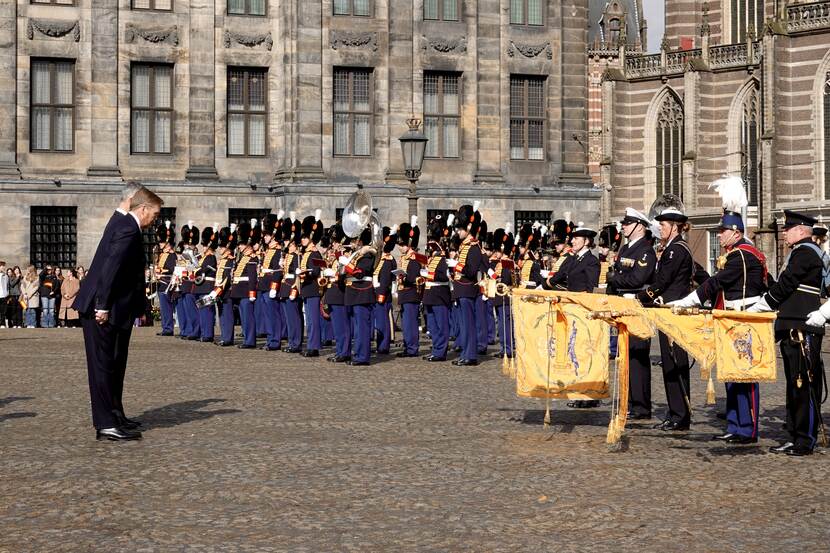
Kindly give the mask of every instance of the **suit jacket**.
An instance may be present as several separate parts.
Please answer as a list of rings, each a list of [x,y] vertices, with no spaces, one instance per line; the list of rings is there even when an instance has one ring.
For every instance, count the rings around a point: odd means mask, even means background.
[[[118,218],[113,217],[104,232],[104,237],[109,233],[109,240],[102,238],[87,276],[82,282],[80,291],[72,307],[82,315],[91,317],[97,309],[109,311],[109,324],[125,329],[132,325],[136,317],[141,316],[144,312],[146,298],[145,293],[144,268],[146,264],[141,231],[135,219],[129,215]]]

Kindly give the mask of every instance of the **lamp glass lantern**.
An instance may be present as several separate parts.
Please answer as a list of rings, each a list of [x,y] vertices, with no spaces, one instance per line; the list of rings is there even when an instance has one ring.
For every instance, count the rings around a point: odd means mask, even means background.
[[[425,155],[425,150],[428,139],[424,133],[420,130],[421,121],[414,117],[406,121],[410,128],[404,135],[399,138],[402,150],[405,172],[407,179],[413,182],[417,181],[420,176]]]

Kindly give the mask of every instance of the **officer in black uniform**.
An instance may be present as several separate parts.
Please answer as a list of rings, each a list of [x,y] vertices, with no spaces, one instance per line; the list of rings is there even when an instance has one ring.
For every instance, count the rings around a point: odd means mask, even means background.
[[[825,267],[820,252],[812,240],[812,227],[817,221],[812,217],[785,209],[784,237],[787,243],[792,249],[775,284],[747,311],[754,312],[777,310],[778,316],[775,322],[776,340],[780,341],[780,348],[785,371],[787,390],[787,429],[791,436],[790,440],[779,446],[770,448],[771,452],[797,456],[811,455],[816,444],[821,419],[820,408],[823,390],[823,368],[821,356],[821,344],[824,333],[824,326],[812,326],[807,324],[808,317],[811,323],[817,322],[814,312],[819,310]]]
[[[622,233],[627,243],[621,247],[614,263],[608,273],[607,282],[607,293],[620,296],[635,295],[646,289],[653,279],[657,261],[653,245],[646,235],[650,225],[647,216],[632,208],[627,208],[626,213],[621,221]],[[651,388],[651,366],[649,354],[651,346],[651,339],[642,339],[629,335],[629,417],[635,420],[646,420],[652,417]]]
[[[593,230],[586,227],[578,227],[571,234],[571,241],[572,253],[565,260],[557,272],[544,280],[543,288],[549,290],[565,290],[575,292],[593,292],[598,285],[601,266],[599,261],[590,250],[593,245],[593,240],[597,233]]]
[[[655,218],[660,224],[661,239],[664,245],[662,254],[657,264],[653,283],[635,295],[643,305],[664,304],[684,297],[689,294],[694,268],[694,261],[688,245],[682,235],[688,228],[686,215],[676,208],[668,207]],[[668,412],[664,421],[654,427],[658,429],[684,431],[689,429],[691,417],[689,389],[690,383],[689,377],[690,367],[687,352],[678,345],[670,342],[668,337],[660,331],[659,336],[663,375],[668,406]]]

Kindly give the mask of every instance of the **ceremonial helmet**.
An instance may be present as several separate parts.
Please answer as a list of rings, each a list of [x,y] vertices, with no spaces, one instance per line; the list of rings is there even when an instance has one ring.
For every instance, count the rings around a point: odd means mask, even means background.
[[[475,235],[477,232],[482,220],[482,217],[478,210],[479,202],[474,202],[474,205],[462,205],[456,213],[455,220],[455,228],[467,230],[470,234]]]
[[[281,236],[281,215],[269,213],[262,218],[262,232],[263,238],[266,236],[270,236],[278,238]]]
[[[383,253],[391,253],[394,249],[397,243],[398,235],[397,237],[398,226],[392,228],[384,226],[382,230],[383,248]]]
[[[413,215],[410,219],[410,222],[399,225],[397,235],[397,241],[398,245],[407,246],[411,247],[413,249],[417,249],[420,236],[420,230],[417,224],[417,216]]]
[[[488,241],[488,249],[494,252],[500,252],[509,255],[512,253],[513,245],[513,239],[511,235],[506,232],[504,228],[499,228],[490,234]]]
[[[553,228],[550,234],[550,241],[552,245],[561,244],[566,244],[569,240],[572,227],[567,219],[558,219],[553,222]]]
[[[541,245],[541,232],[540,227],[534,228],[534,225],[530,223],[526,223],[520,228],[518,241],[516,245],[521,248],[525,248],[529,251],[536,251]]]
[[[235,237],[233,233],[229,227],[223,227],[218,231],[217,242],[218,247],[234,249],[235,245],[234,243]]]
[[[206,227],[202,230],[201,237],[201,246],[212,249],[216,249],[218,242],[218,238],[217,234],[214,230],[216,227]]]
[[[163,224],[159,225],[156,230],[157,239],[160,246],[166,244],[175,245],[175,230],[172,226],[171,221],[165,220]]]
[[[723,214],[719,223],[719,229],[725,229],[745,232],[744,222],[741,213],[748,203],[744,182],[740,177],[734,176],[726,176],[716,180],[708,186],[715,189],[721,198],[723,209]]]
[[[317,209],[314,215],[311,215],[304,218],[302,222],[301,233],[301,238],[308,238],[313,243],[318,243],[323,235],[324,227],[320,219],[322,211],[321,209]]]

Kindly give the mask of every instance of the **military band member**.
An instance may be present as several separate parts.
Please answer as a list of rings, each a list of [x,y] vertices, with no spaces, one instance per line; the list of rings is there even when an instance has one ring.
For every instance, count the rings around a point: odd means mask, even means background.
[[[383,247],[380,261],[374,269],[373,282],[377,302],[373,307],[373,326],[376,337],[376,350],[378,354],[389,354],[390,350],[393,332],[392,311],[392,287],[394,279],[393,273],[397,268],[397,263],[392,254],[397,244],[398,237],[397,232],[397,225],[393,228],[383,227]]]
[[[229,292],[233,282],[233,277],[235,270],[235,252],[239,244],[239,238],[237,233],[229,227],[225,227],[220,230],[219,237],[220,256],[217,266],[217,282],[212,294],[217,302],[220,321],[220,339],[216,344],[222,347],[231,347],[234,343],[234,314],[233,303]]]
[[[351,358],[347,363],[353,366],[364,366],[369,364],[371,345],[371,331],[372,327],[371,310],[376,301],[373,283],[373,274],[377,252],[371,247],[372,237],[372,229],[367,226],[355,240],[355,252],[350,259],[342,259],[346,276],[345,304],[351,309],[352,323],[354,331],[354,343],[351,353]]]
[[[282,245],[281,214],[267,214],[262,221],[263,241],[266,247],[264,251],[257,281],[258,302],[262,302],[262,325],[266,333],[266,343],[261,349],[268,351],[276,351],[280,349],[283,332],[283,313],[278,294],[282,273],[281,269],[282,257]]]
[[[482,356],[487,354],[487,350],[490,340],[490,316],[488,316],[488,310],[493,311],[485,294],[485,289],[480,285],[478,294],[475,299],[475,313],[477,340],[477,355]],[[481,260],[481,266],[478,271],[482,276],[487,274],[490,269],[489,262],[490,253],[487,249],[487,242],[489,235],[487,222],[482,220],[475,238],[478,243],[482,253]]]
[[[585,227],[577,227],[571,234],[571,243],[572,253],[565,260],[555,274],[549,276],[544,280],[543,288],[550,290],[566,290],[574,292],[593,292],[598,285],[600,270],[600,265],[598,260],[591,251],[593,240],[597,233],[593,230]]]
[[[321,268],[319,264],[323,258],[316,246],[322,237],[324,230],[323,224],[319,218],[322,210],[317,210],[315,215],[306,217],[302,223],[301,245],[303,250],[297,271],[297,276],[300,280],[300,289],[303,302],[306,333],[306,350],[301,354],[305,357],[318,357],[321,346],[321,334],[320,289],[318,281],[321,274]]]
[[[647,217],[639,211],[628,207],[621,222],[621,233],[625,238],[626,242],[620,249],[607,277],[607,293],[611,295],[628,296],[632,297],[646,289],[653,279],[657,261],[653,245],[646,235],[650,223]],[[651,339],[642,339],[629,335],[629,417],[635,420],[649,420],[652,416],[651,385],[651,366],[650,357]]]
[[[477,206],[462,205],[457,212],[455,219],[456,231],[461,241],[457,260],[453,261],[450,265],[453,276],[453,296],[458,302],[459,324],[459,336],[456,343],[462,347],[460,357],[452,362],[455,366],[469,366],[478,364],[477,339],[475,316],[475,304],[476,298],[480,293],[479,283],[481,279],[481,272],[483,257],[478,242],[474,238],[481,224],[481,214],[477,211]]]
[[[235,266],[229,295],[233,304],[238,307],[244,342],[237,347],[241,349],[252,349],[256,347],[256,329],[254,313],[254,303],[256,299],[258,265],[254,247],[259,241],[261,234],[259,227],[252,227],[246,223],[242,223],[237,230],[240,242],[241,256]]]
[[[780,341],[780,346],[787,385],[787,429],[791,439],[779,446],[770,448],[773,453],[784,453],[791,456],[804,456],[812,453],[817,441],[819,426],[823,426],[820,411],[824,374],[821,355],[821,344],[824,333],[824,324],[829,308],[825,307],[819,308],[826,267],[819,248],[812,242],[812,226],[817,222],[813,217],[785,209],[784,236],[786,242],[792,249],[776,282],[748,311],[753,312],[777,310],[778,314],[775,324],[776,340]]]
[[[427,251],[429,258],[427,265],[421,270],[421,277],[425,280],[423,297],[422,301],[426,312],[427,326],[432,343],[431,352],[422,358],[432,363],[446,361],[450,329],[449,324],[449,311],[451,300],[449,272],[444,251],[442,244],[447,233],[447,227],[443,217],[439,214],[428,224],[428,236]]]
[[[555,259],[553,265],[550,269],[550,274],[555,274],[560,268],[565,261],[572,253],[572,249],[570,245],[571,233],[574,226],[570,219],[570,213],[565,212],[566,219],[559,219],[554,221],[550,239],[554,247]]]
[[[162,329],[158,336],[174,336],[174,322],[173,313],[174,309],[173,292],[173,285],[174,273],[177,262],[177,257],[174,251],[175,237],[175,231],[168,220],[156,230],[160,249],[159,258],[155,268],[158,285],[158,294]]]
[[[745,201],[742,206],[731,206],[725,209],[718,228],[719,243],[725,253],[717,259],[718,272],[687,296],[669,304],[680,307],[696,307],[708,302],[716,309],[745,310],[755,304],[767,289],[767,270],[765,256],[752,245],[744,236],[745,227],[739,209],[746,206]],[[756,443],[758,435],[759,393],[758,383],[745,382],[737,383],[726,382],[726,410],[727,428],[726,433],[715,436],[714,440],[737,444]],[[744,182],[739,178],[725,178],[715,182],[731,182],[743,192]]]
[[[194,341],[200,339],[201,334],[199,313],[195,301],[195,284],[194,280],[195,274],[189,269],[183,274],[180,288],[181,300],[184,307],[187,325],[183,332],[180,326],[181,338]],[[188,238],[184,246],[189,258],[187,262],[190,266],[191,260],[198,259],[198,247],[200,240],[200,231],[190,220],[188,223],[190,230]]]
[[[496,325],[499,338],[500,351],[494,357],[513,357],[513,326],[509,290],[513,285],[513,267],[512,253],[514,248],[513,235],[505,229],[499,228],[493,234],[491,259],[495,262],[490,277],[504,286],[507,293],[491,299],[496,311]]]
[[[285,242],[283,262],[279,296],[283,306],[284,316],[287,332],[287,344],[282,351],[290,353],[300,353],[302,341],[302,320],[301,316],[299,280],[296,275],[299,264],[299,248],[301,229],[301,225],[292,211],[282,225]]]
[[[349,309],[345,303],[345,293],[346,283],[345,278],[338,269],[338,258],[344,255],[343,243],[346,237],[340,224],[336,223],[328,231],[330,243],[329,254],[329,267],[323,271],[329,282],[323,299],[324,303],[329,310],[333,329],[335,345],[335,353],[326,359],[335,363],[348,362],[351,358],[352,330]]]
[[[538,227],[534,229],[532,224],[526,223],[519,230],[519,237],[516,245],[518,249],[518,269],[520,280],[516,285],[522,288],[529,289],[537,289],[541,287],[543,282],[542,269],[538,251],[541,245],[541,232]]]
[[[447,261],[450,272],[450,288],[452,300],[450,307],[450,340],[453,341],[453,350],[457,352],[461,352],[463,348],[461,346],[460,318],[460,313],[458,301],[454,293],[454,272],[452,268],[457,261],[459,249],[461,245],[461,240],[455,232],[454,223],[455,214],[451,214],[448,218],[448,222],[451,218],[453,223],[448,223],[450,233],[446,240],[446,245]]]
[[[333,327],[330,316],[330,311],[324,301],[324,297],[330,282],[323,274],[324,270],[332,265],[331,252],[331,242],[328,230],[324,227],[322,236],[317,245],[317,250],[320,254],[324,264],[320,264],[320,275],[318,278],[318,284],[320,292],[320,296],[321,344],[322,347],[331,347],[334,343],[334,338]]]
[[[417,216],[412,216],[410,223],[404,223],[399,226],[397,236],[398,248],[400,252],[400,273],[398,277],[398,302],[401,307],[401,323],[403,334],[403,350],[396,355],[399,357],[416,357],[419,352],[419,313],[421,300],[419,286],[422,278],[420,274],[422,266],[416,259],[415,249],[417,249],[421,231],[417,225]]]
[[[219,229],[217,225],[213,227],[207,227],[202,231],[201,244],[204,248],[202,256],[199,262],[199,269],[196,271],[193,294],[195,302],[199,302],[214,289],[216,280],[217,268],[216,248],[218,247],[218,233]],[[201,342],[213,342],[215,325],[215,306],[211,304],[197,308],[199,323],[200,334],[199,338]]]
[[[644,290],[635,294],[643,305],[664,304],[680,299],[688,295],[694,271],[694,261],[690,250],[683,236],[688,229],[687,216],[677,209],[670,207],[663,210],[656,218],[659,223],[663,249],[657,265],[653,282]],[[665,419],[654,428],[669,431],[684,431],[689,429],[691,419],[689,377],[690,367],[687,352],[659,331],[662,366],[668,409]]]

